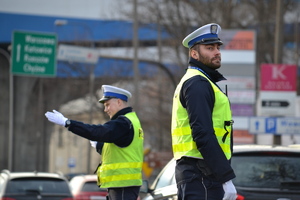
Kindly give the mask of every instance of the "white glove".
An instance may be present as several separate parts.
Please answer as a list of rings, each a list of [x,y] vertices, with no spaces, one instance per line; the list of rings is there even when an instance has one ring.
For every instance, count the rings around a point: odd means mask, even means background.
[[[52,111],[54,112],[49,112],[49,111],[45,113],[45,115],[48,119],[49,121],[62,126],[65,126],[65,123],[68,119],[64,117],[61,113],[55,110]]]
[[[237,196],[237,192],[234,185],[233,184],[231,180],[228,181],[223,184],[224,195],[223,200],[236,200]]]
[[[96,148],[97,142],[98,141],[90,141],[92,147]]]

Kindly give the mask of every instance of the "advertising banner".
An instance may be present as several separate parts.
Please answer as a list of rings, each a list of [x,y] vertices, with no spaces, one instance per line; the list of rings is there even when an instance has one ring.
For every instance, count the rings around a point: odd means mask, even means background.
[[[297,86],[296,82],[297,78],[297,66],[295,65],[275,64],[262,64],[261,67],[261,91],[296,91]]]

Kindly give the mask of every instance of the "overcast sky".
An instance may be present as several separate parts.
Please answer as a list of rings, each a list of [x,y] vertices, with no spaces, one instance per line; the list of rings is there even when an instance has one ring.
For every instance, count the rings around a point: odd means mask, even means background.
[[[0,12],[5,12],[25,14],[43,15],[50,16],[58,16],[79,18],[100,19],[122,19],[119,9],[128,7],[128,5],[122,5],[123,0],[0,0]]]

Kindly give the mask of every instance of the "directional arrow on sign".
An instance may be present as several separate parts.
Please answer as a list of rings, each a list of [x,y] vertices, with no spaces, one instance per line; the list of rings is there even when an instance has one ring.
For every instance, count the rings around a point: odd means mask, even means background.
[[[289,102],[285,101],[273,100],[263,100],[262,102],[262,106],[265,107],[287,107],[289,106]]]
[[[19,43],[17,46],[17,56],[16,61],[19,62],[20,61],[20,57],[21,51],[20,53],[21,49],[21,45]]]

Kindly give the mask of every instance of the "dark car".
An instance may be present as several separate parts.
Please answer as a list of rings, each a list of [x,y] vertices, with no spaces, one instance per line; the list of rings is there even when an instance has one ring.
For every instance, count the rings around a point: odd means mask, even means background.
[[[237,200],[300,200],[300,146],[292,145],[287,147],[279,146],[255,145],[236,145],[234,149],[232,160],[232,166],[237,176],[233,181],[237,190],[238,196]],[[172,159],[165,167],[157,177],[150,188],[149,188],[146,180],[144,183],[142,192],[148,191],[147,196],[142,200],[151,200],[155,199],[166,200],[173,200],[177,199],[177,189],[175,179],[175,160]]]
[[[99,188],[97,184],[97,175],[77,175],[79,176],[74,176],[70,181],[70,185],[74,200],[105,200],[106,198],[107,193],[107,189]]]
[[[11,172],[7,170],[3,170],[0,174],[0,200],[41,200],[39,199],[47,200],[74,200],[67,180],[62,174],[41,172]]]
[[[296,145],[292,145],[288,147],[276,146],[278,147],[270,146],[264,146],[254,145],[242,146],[243,145],[235,147],[234,154],[232,161],[232,166],[235,171],[237,177],[233,181],[241,200],[282,200],[300,200],[300,147]]]

